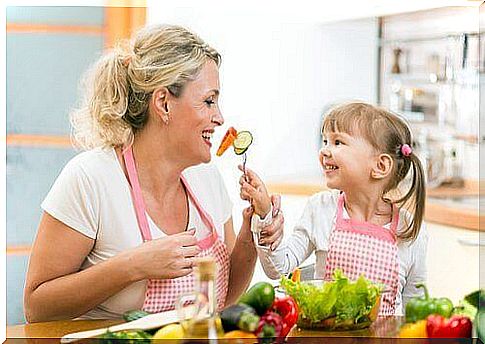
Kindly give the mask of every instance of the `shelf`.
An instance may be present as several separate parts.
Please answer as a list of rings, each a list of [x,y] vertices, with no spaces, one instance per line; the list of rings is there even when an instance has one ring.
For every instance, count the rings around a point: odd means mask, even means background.
[[[66,136],[43,135],[21,134],[6,134],[6,142],[7,146],[28,146],[32,147],[45,146],[53,146],[63,148],[73,148],[70,137]]]

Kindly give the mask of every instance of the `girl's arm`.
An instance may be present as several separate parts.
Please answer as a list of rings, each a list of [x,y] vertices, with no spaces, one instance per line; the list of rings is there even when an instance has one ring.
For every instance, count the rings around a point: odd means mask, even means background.
[[[232,248],[232,252],[230,252],[230,272],[228,293],[226,299],[226,306],[234,304],[248,287],[252,278],[257,258],[256,250],[250,229],[251,223],[252,209],[248,208],[243,210],[243,222],[237,238],[234,233],[232,218],[227,221],[224,227],[225,231],[226,244],[228,248]],[[274,218],[270,228],[279,227],[283,227],[283,218],[281,214]]]
[[[260,234],[262,238],[259,243],[256,243],[256,247],[263,269],[268,277],[272,279],[278,279],[282,274],[286,274],[292,271],[310,256],[316,249],[310,234],[314,227],[313,218],[313,208],[312,201],[309,200],[301,217],[290,236],[286,238],[282,244],[278,246],[280,239],[275,239],[277,231],[283,232],[284,228],[266,227],[262,229]],[[253,221],[255,222],[257,226],[257,221]]]
[[[269,278],[274,279],[279,279],[282,274],[287,274],[296,268],[311,255],[315,248],[308,235],[307,231],[300,227],[295,227],[294,232],[279,246],[273,251],[267,246],[256,245],[257,252],[261,262],[264,271]]]
[[[411,246],[409,253],[411,256],[410,260],[412,265],[409,269],[408,275],[404,286],[402,296],[403,300],[403,310],[410,298],[422,296],[424,293],[422,288],[416,288],[415,285],[419,283],[426,283],[427,277],[427,261],[426,259],[427,253],[428,235],[424,225],[422,225],[419,236]]]

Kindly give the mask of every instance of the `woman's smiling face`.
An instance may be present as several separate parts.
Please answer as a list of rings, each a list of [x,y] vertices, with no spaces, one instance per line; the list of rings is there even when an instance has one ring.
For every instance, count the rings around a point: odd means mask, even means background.
[[[369,142],[358,135],[352,135],[342,132],[325,132],[323,136],[322,148],[319,153],[319,159],[324,172],[325,177],[328,187],[334,189],[345,190],[350,187],[364,183],[369,183],[373,162],[376,157],[376,152]]]
[[[210,150],[212,146],[211,140],[216,127],[224,123],[218,104],[220,88],[218,66],[210,59],[202,68],[198,75],[194,80],[187,83],[184,87],[182,93],[178,98],[172,97],[168,104],[170,119],[170,137],[177,141],[177,145],[180,152],[183,152],[180,157],[187,160],[188,165],[193,165],[210,162],[211,158]]]

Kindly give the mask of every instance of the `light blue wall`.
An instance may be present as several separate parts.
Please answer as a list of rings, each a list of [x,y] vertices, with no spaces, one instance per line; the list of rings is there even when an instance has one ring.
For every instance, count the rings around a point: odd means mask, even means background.
[[[67,162],[76,152],[72,149],[47,148],[8,147],[7,152],[7,162],[6,167],[7,181],[6,185],[7,193],[7,245],[30,245],[34,239],[41,213],[40,205],[55,179],[58,175],[62,168]]]
[[[103,45],[103,40],[101,36],[64,34],[16,33],[9,33],[6,40],[7,48],[6,56],[7,68],[7,133],[49,134],[61,135],[69,133],[69,125],[68,110],[74,106],[78,98],[80,76],[96,58],[100,56]]]
[[[7,279],[6,283],[7,293],[6,297],[7,301],[6,312],[7,310],[7,325],[10,325],[24,323],[25,319],[23,309],[23,294],[25,279],[25,274],[27,270],[28,260],[29,257],[25,255],[13,255],[7,256],[6,263],[6,267]]]
[[[92,7],[88,6],[82,7],[59,7],[55,6],[37,7],[30,6],[26,7],[10,6],[6,8],[7,23],[47,24],[60,25],[85,25],[102,26],[104,23],[104,12],[103,7]]]
[[[82,73],[102,54],[104,39],[102,34],[7,32],[6,42],[7,80],[6,86],[7,104],[7,134],[50,135],[69,135],[69,121],[68,114],[79,98],[79,84]],[[77,152],[68,147],[31,147],[7,146],[7,245],[11,247],[17,245],[30,245],[34,239],[41,213],[40,204],[65,163]],[[101,31],[104,20],[104,9],[100,7],[7,7],[7,23],[63,25],[80,25],[99,26]],[[8,255],[7,260],[7,324],[12,325],[24,322],[23,307],[23,290],[28,259],[27,255]]]

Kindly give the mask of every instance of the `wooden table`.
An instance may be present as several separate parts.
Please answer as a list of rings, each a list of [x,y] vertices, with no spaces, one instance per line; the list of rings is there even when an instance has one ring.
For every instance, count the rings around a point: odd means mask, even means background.
[[[7,343],[59,343],[59,338],[66,334],[74,332],[88,330],[110,326],[122,322],[122,320],[93,320],[71,321],[67,320],[11,326],[7,327]],[[381,343],[391,343],[396,341],[390,339],[397,336],[398,331],[403,321],[402,317],[380,317],[370,328],[356,331],[330,332],[304,330],[296,328],[289,334],[288,343],[316,343],[321,342],[321,338],[326,338],[324,343],[350,343],[353,338],[362,338],[357,342],[365,342],[372,343],[372,338],[380,338],[375,340]],[[368,340],[362,341],[363,337],[369,338]],[[333,342],[331,338],[335,338]],[[389,341],[384,339],[389,338]]]

